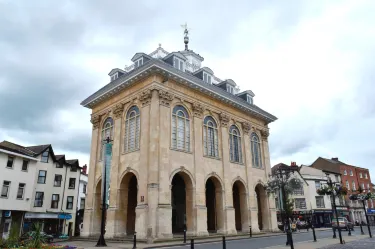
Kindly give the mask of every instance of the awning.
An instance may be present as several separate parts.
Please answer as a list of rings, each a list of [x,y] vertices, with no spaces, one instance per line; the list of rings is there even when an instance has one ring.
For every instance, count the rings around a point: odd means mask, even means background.
[[[38,213],[29,212],[25,213],[25,214],[24,218],[29,219],[58,219],[58,213]]]

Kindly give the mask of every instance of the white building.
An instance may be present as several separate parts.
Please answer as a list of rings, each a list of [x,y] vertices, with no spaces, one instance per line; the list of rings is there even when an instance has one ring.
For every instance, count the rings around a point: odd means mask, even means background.
[[[40,221],[45,232],[52,234],[63,233],[69,233],[74,234],[74,226],[76,214],[78,191],[78,187],[80,176],[80,169],[78,160],[66,160],[64,155],[55,155],[51,145],[43,145],[26,147],[5,141],[0,143],[0,166],[5,168],[0,172],[6,172],[0,175],[0,181],[2,185],[0,203],[0,209],[3,213],[4,231],[4,236],[8,235],[11,224],[21,228],[20,231],[25,231],[29,229],[31,224]]]
[[[87,190],[88,177],[87,170],[87,165],[83,165],[80,176],[79,185],[79,191],[77,201],[76,225],[75,235],[80,235],[80,232],[83,226],[84,212],[86,200]]]

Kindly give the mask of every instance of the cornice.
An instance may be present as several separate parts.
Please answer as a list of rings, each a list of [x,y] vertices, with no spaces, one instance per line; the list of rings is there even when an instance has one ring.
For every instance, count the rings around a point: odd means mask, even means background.
[[[93,124],[93,129],[97,129],[99,127],[100,121],[100,116],[98,115],[92,115],[91,118],[90,122]]]

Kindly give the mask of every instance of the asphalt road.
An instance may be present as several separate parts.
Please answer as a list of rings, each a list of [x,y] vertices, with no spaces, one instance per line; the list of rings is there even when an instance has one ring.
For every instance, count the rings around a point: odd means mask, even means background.
[[[226,249],[257,249],[274,246],[281,245],[285,245],[286,240],[286,236],[285,234],[278,236],[265,237],[246,239],[236,240],[232,240],[226,241]],[[313,241],[313,235],[311,229],[309,232],[293,233],[293,242]],[[213,242],[215,243],[195,244],[195,249],[217,249],[223,247],[222,242]],[[316,231],[317,240],[325,238],[332,238],[332,230],[326,230],[322,231]],[[173,246],[173,248],[184,249],[190,249],[190,243],[185,246]],[[348,236],[348,232],[342,230],[342,235],[343,239]],[[354,232],[351,234],[360,234],[360,229],[356,227]],[[364,227],[365,234],[368,234],[367,227]],[[373,228],[371,233],[375,233],[375,229]],[[339,237],[337,232],[337,239],[339,242]]]

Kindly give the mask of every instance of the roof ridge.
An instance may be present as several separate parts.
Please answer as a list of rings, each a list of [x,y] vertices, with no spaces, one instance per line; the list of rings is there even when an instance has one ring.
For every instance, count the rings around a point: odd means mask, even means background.
[[[26,147],[22,145],[11,142],[7,140],[2,141],[5,142],[6,142],[13,145],[20,147],[25,150],[31,153],[32,154],[36,154],[36,153]]]

